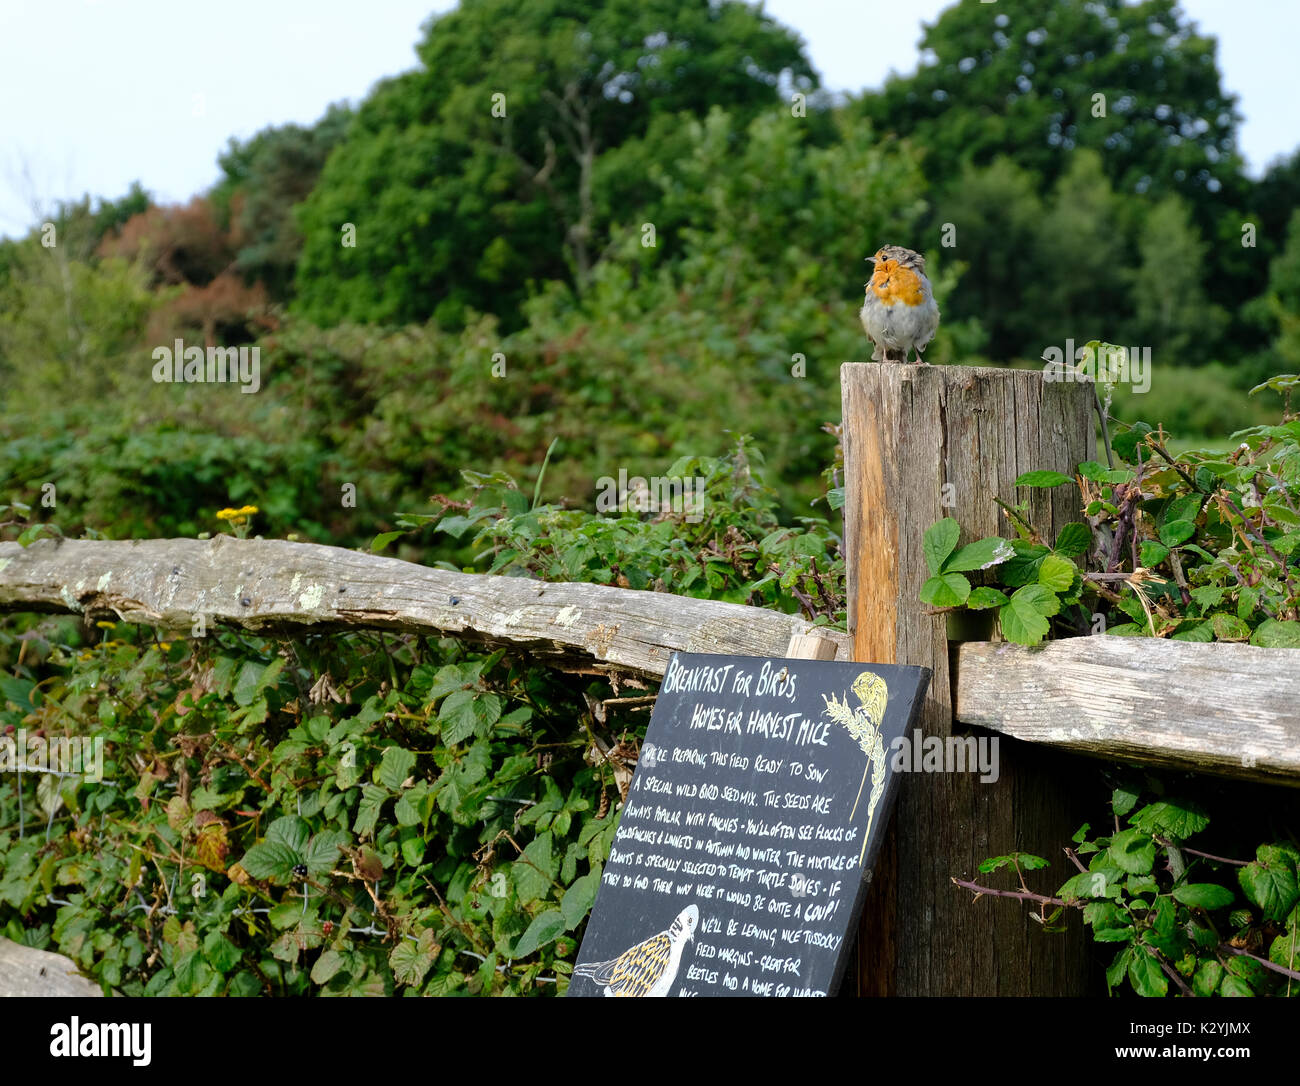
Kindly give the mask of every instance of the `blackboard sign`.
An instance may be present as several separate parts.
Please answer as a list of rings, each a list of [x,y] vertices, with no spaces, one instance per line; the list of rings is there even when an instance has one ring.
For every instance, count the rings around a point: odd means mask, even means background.
[[[808,996],[833,994],[842,977],[875,857],[888,819],[897,780],[890,751],[911,732],[930,674],[928,669],[889,665],[675,653],[666,671],[568,992],[576,996],[743,995]]]

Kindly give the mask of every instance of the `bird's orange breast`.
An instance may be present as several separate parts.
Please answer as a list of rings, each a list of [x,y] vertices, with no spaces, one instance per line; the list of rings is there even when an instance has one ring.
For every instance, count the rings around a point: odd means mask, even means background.
[[[922,304],[924,300],[924,292],[921,279],[917,272],[892,260],[885,260],[877,263],[869,285],[870,288],[883,305],[888,306],[901,302],[910,307]]]

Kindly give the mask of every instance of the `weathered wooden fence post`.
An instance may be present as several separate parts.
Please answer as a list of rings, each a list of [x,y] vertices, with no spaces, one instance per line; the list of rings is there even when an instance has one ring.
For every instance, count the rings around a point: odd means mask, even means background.
[[[856,660],[927,666],[933,673],[923,713],[924,733],[945,737],[954,734],[946,618],[929,614],[918,593],[928,574],[921,545],[925,530],[947,515],[961,524],[960,546],[989,535],[1015,535],[993,498],[1009,502],[1029,497],[1031,521],[1054,538],[1061,525],[1082,517],[1069,488],[1017,492],[1013,481],[1024,472],[1041,468],[1069,473],[1094,454],[1091,384],[1045,383],[1041,372],[982,368],[846,363],[842,368],[848,620]],[[981,783],[977,773],[904,773],[898,804],[867,903],[859,939],[859,993],[864,994],[933,995],[1082,995],[1091,970],[1087,939],[1076,914],[1066,935],[1044,936],[1025,908],[987,900],[975,904],[949,882],[950,876],[971,877],[981,859],[1017,849],[1047,857],[1062,883],[1067,876],[1061,849],[1082,822],[1083,808],[1071,801],[1078,765],[1061,755],[1002,738],[996,783]]]

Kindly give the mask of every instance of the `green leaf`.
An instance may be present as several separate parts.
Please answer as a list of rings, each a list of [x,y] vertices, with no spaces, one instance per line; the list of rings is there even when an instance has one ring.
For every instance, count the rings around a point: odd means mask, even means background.
[[[1020,475],[1013,484],[1017,487],[1023,486],[1041,488],[1049,488],[1061,485],[1072,481],[1071,477],[1056,471],[1032,471]]]
[[[1251,644],[1267,648],[1300,648],[1300,621],[1267,619],[1255,629],[1251,639]]]
[[[174,968],[177,991],[182,994],[193,994],[200,990],[210,977],[210,970],[199,951],[192,950],[178,956]]]
[[[32,694],[36,689],[36,684],[31,680],[0,677],[0,708],[4,708],[5,701],[12,702],[15,707],[24,713],[34,712],[36,708],[31,699]]]
[[[1127,878],[1125,887],[1128,894],[1134,898],[1145,894],[1155,894],[1158,889],[1157,879],[1152,875],[1132,875]],[[1160,899],[1164,902],[1169,899]]]
[[[298,854],[280,842],[264,842],[249,849],[241,860],[241,865],[250,876],[256,879],[283,882],[290,881],[293,869],[300,861]]]
[[[1173,499],[1164,511],[1163,520],[1166,524],[1181,521],[1194,522],[1199,514],[1201,503],[1201,496],[1196,494],[1191,494]]]
[[[309,874],[313,877],[328,873],[337,862],[339,851],[348,841],[348,835],[340,830],[334,829],[322,831],[312,838],[301,853],[302,861],[308,868]]]
[[[1252,998],[1255,994],[1249,984],[1237,977],[1227,976],[1223,980],[1219,990],[1221,997],[1242,998]]]
[[[1195,997],[1208,997],[1214,994],[1224,976],[1224,970],[1221,964],[1214,960],[1203,960],[1193,977],[1192,988]]]
[[[1017,605],[1014,600],[999,610],[999,617],[1003,635],[1011,642],[1028,646],[1036,645],[1044,638],[1051,626],[1046,619],[1036,610],[1026,605]]]
[[[1077,572],[1077,567],[1069,558],[1056,554],[1050,554],[1044,557],[1039,569],[1039,583],[1056,593],[1064,592],[1070,587]],[[1044,611],[1045,614],[1052,614],[1056,611]]]
[[[386,549],[389,544],[406,533],[405,530],[398,530],[379,534],[373,539],[369,548],[371,553],[379,553]]]
[[[462,515],[450,515],[442,518],[436,526],[435,530],[449,534],[458,540],[471,525],[470,519]]]
[[[1237,616],[1223,612],[1218,612],[1210,616],[1210,620],[1216,639],[1221,640],[1233,640],[1244,641],[1250,638],[1251,632],[1248,626]]]
[[[422,863],[427,850],[426,841],[419,831],[413,827],[404,827],[400,835],[400,848],[403,859],[409,867],[417,867]]]
[[[245,661],[241,667],[233,689],[232,696],[238,706],[247,707],[255,700],[259,681],[265,666],[255,661]]]
[[[1130,819],[1131,824],[1144,833],[1153,835],[1159,834],[1182,842],[1208,827],[1210,819],[1199,805],[1189,801],[1170,799],[1147,805]]]
[[[558,870],[558,860],[554,855],[552,834],[545,830],[535,838],[512,865],[509,874],[515,886],[519,902],[526,905],[544,896],[550,888],[551,882]]]
[[[985,609],[1003,606],[1009,602],[1009,597],[999,590],[989,587],[978,587],[972,591],[966,602],[966,606],[971,609]]]
[[[411,774],[416,762],[416,754],[399,747],[391,746],[384,750],[380,764],[376,771],[375,780],[389,790],[395,792],[400,791],[403,783]]]
[[[205,957],[215,970],[223,974],[232,970],[241,961],[242,953],[221,931],[212,931],[205,937],[203,947]]]
[[[1269,952],[1269,960],[1275,964],[1294,971],[1300,971],[1300,906],[1292,912],[1286,930],[1275,938]]]
[[[1035,645],[1047,634],[1049,627],[1046,616],[1056,614],[1059,609],[1059,598],[1042,584],[1030,584],[1019,589],[1012,595],[1008,604],[1000,609],[999,613],[1003,634],[1013,642],[1026,645]]]
[[[597,869],[574,881],[566,891],[561,904],[561,910],[565,923],[565,930],[572,930],[580,924],[590,911],[595,901],[600,883],[601,871]]]
[[[310,834],[309,824],[302,818],[290,815],[278,818],[269,825],[265,839],[269,843],[279,843],[298,855],[306,844]]]
[[[1149,569],[1153,569],[1166,559],[1170,553],[1169,547],[1151,540],[1144,540],[1139,546],[1139,557],[1140,565]]]
[[[1147,874],[1153,869],[1155,854],[1155,843],[1149,835],[1136,829],[1126,829],[1113,836],[1108,851],[1111,860],[1124,871],[1133,874]]]
[[[1072,902],[1115,895],[1109,892],[1113,885],[1106,875],[1104,871],[1087,871],[1078,873],[1066,881],[1057,891],[1057,896],[1068,902]]]
[[[438,714],[444,743],[450,745],[462,742],[472,736],[486,737],[501,715],[502,702],[498,695],[469,690],[458,690],[449,695],[440,706]]]
[[[475,684],[481,675],[482,666],[448,664],[439,668],[434,673],[431,665],[423,664],[412,671],[411,689],[431,701],[436,700],[455,690]]]
[[[1129,965],[1133,958],[1135,952],[1133,946],[1129,945],[1118,954],[1106,971],[1106,978],[1109,992],[1113,994],[1115,989],[1120,985],[1127,974]]]
[[[1280,921],[1295,907],[1300,895],[1297,876],[1297,865],[1294,856],[1283,848],[1273,845],[1260,845],[1257,849],[1256,860],[1238,869],[1238,880],[1247,899],[1260,908],[1267,919]]]
[[[1017,555],[999,567],[998,578],[1007,587],[1016,587],[1036,582],[1038,578],[1038,572],[1042,559],[1050,553],[1048,548],[1040,544],[1028,544],[1018,540],[1011,543]]]
[[[403,939],[391,951],[388,959],[396,983],[411,986],[420,984],[435,960],[440,949],[434,942],[434,933],[430,928],[420,933],[418,941]]]
[[[378,821],[383,803],[387,800],[389,793],[384,789],[376,785],[368,783],[362,786],[362,793],[353,827],[354,832],[360,836],[367,836],[372,833]]]
[[[1185,542],[1195,534],[1195,524],[1190,521],[1184,520],[1180,521],[1166,522],[1159,530],[1159,538],[1166,546],[1173,547]]]
[[[943,569],[951,572],[988,569],[1014,557],[1015,552],[1010,542],[999,537],[988,537],[963,547],[944,564]]]
[[[1148,433],[1152,432],[1152,427],[1144,422],[1137,422],[1127,431],[1116,435],[1111,442],[1111,447],[1120,458],[1131,463],[1135,460],[1137,446]]]
[[[1117,817],[1122,817],[1128,814],[1136,804],[1140,794],[1138,790],[1133,789],[1120,785],[1113,790],[1111,803],[1113,812]]]
[[[1133,957],[1129,964],[1128,976],[1137,994],[1144,997],[1162,997],[1167,994],[1168,981],[1155,958],[1149,951],[1139,947],[1134,950]]]
[[[342,969],[345,963],[345,958],[338,950],[328,949],[322,953],[313,966],[310,974],[312,981],[318,985],[325,985]]]
[[[956,547],[960,534],[960,526],[952,517],[946,517],[934,525],[925,532],[923,540],[923,552],[931,575],[939,575],[945,561]]]
[[[538,948],[551,942],[566,930],[566,924],[564,916],[560,910],[552,909],[541,913],[535,917],[524,934],[520,938],[512,955],[516,958],[526,958],[535,952]]]
[[[1189,883],[1174,888],[1172,892],[1175,899],[1189,906],[1211,910],[1226,907],[1235,899],[1231,890],[1217,884],[1207,883]]]
[[[1069,557],[1076,557],[1086,554],[1092,543],[1091,530],[1083,523],[1074,522],[1064,526],[1058,535],[1055,549],[1056,553]]]
[[[1205,610],[1218,606],[1226,593],[1226,588],[1219,586],[1202,586],[1191,589],[1190,594],[1195,602]]]
[[[1085,905],[1083,911],[1084,922],[1094,928],[1094,938],[1100,941],[1121,941],[1132,936],[1134,928],[1130,919],[1120,907],[1111,901],[1093,901]],[[1102,933],[1108,933],[1105,938]]]
[[[411,788],[403,792],[394,805],[394,818],[401,827],[420,825],[427,819],[431,810],[427,782],[419,781]]]
[[[302,904],[297,901],[288,901],[275,906],[270,911],[268,918],[273,928],[277,930],[283,930],[294,927],[303,916]]]
[[[971,584],[961,573],[945,573],[938,576],[932,576],[923,584],[920,595],[921,601],[937,607],[958,606],[966,602],[971,592]]]

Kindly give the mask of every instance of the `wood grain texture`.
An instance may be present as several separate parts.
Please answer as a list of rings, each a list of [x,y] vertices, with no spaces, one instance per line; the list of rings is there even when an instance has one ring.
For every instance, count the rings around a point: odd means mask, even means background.
[[[1300,787],[1300,651],[1221,643],[1208,644],[1099,635],[1050,642],[1034,649],[1012,644],[968,643],[959,646],[956,718],[1023,740],[1101,758]]]
[[[444,633],[514,645],[560,663],[661,676],[673,651],[781,657],[793,635],[813,633],[848,652],[849,636],[778,612],[663,593],[439,570],[385,557],[321,545],[220,536],[210,540],[86,541],[39,541],[25,549],[14,543],[0,543],[0,611],[58,611],[107,616],[187,632],[198,614],[213,622],[266,632],[349,627]]]
[[[103,993],[98,985],[81,975],[77,965],[70,959],[56,953],[25,946],[0,937],[0,997],[101,997]]]
[[[1030,469],[1072,471],[1079,462],[1093,457],[1090,385],[1044,383],[1040,372],[980,368],[848,363],[841,368],[846,489],[845,522],[850,632],[855,660],[928,666],[934,672],[921,719],[925,736],[954,734],[945,618],[927,615],[918,593],[928,574],[921,545],[926,529],[947,515],[960,522],[960,546],[985,536],[1014,534],[994,500],[1029,499],[1031,520],[1052,533],[1079,515],[1066,488],[1015,492],[1014,479]],[[864,994],[937,995],[1063,995],[1084,993],[1090,972],[1086,938],[1075,917],[1068,935],[1045,941],[1025,910],[995,907],[952,892],[949,876],[971,877],[982,858],[1017,849],[1055,858],[1082,820],[1083,808],[1066,783],[1078,776],[1061,756],[1000,739],[1000,780],[982,785],[974,773],[907,774],[860,930],[860,991]]]

